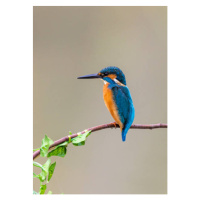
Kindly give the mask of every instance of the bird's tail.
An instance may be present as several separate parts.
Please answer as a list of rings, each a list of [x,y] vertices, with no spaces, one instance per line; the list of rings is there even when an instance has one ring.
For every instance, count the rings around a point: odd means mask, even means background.
[[[126,139],[126,135],[128,131],[128,129],[126,127],[124,130],[123,128],[121,133],[122,137],[122,141],[124,142]]]

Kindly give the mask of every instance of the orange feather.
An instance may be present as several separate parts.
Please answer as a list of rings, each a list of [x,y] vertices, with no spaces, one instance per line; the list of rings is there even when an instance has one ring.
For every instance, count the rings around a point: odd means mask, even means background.
[[[123,127],[123,125],[120,120],[120,117],[119,117],[116,105],[113,99],[113,97],[112,90],[108,88],[109,83],[105,83],[107,84],[104,84],[103,91],[103,96],[105,104],[112,116],[116,122],[120,127],[121,131]]]

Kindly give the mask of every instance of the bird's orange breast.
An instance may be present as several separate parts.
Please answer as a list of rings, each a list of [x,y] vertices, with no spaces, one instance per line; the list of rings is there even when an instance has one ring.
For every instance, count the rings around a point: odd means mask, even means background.
[[[123,125],[120,120],[120,116],[119,118],[117,107],[113,99],[113,95],[112,90],[108,88],[109,84],[110,83],[106,83],[105,85],[104,83],[103,92],[103,96],[105,104],[112,116],[116,122],[118,125],[119,123],[119,125],[122,131]]]

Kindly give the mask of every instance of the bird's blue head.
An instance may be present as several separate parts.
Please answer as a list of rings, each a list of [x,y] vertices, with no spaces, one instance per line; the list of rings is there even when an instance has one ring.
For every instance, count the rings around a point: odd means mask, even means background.
[[[78,77],[78,79],[85,79],[96,78],[100,78],[104,80],[105,80],[109,78],[121,84],[126,85],[126,81],[125,76],[121,69],[117,68],[119,67],[112,66],[108,66],[110,67],[107,67],[103,69],[98,73],[96,74],[92,74],[84,76]]]
[[[101,70],[98,74],[104,78],[104,77],[108,77],[112,79],[118,79],[116,80],[123,84],[126,85],[126,81],[125,76],[121,69],[117,68],[119,67],[112,66],[108,66],[110,67],[107,67]]]

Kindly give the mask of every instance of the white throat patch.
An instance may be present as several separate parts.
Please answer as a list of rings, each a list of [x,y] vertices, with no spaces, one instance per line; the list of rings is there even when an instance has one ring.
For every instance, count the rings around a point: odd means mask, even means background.
[[[99,80],[101,80],[105,83],[103,84],[107,84],[108,82],[102,79]]]
[[[108,83],[108,82],[104,80],[103,79],[105,85],[106,84]]]

